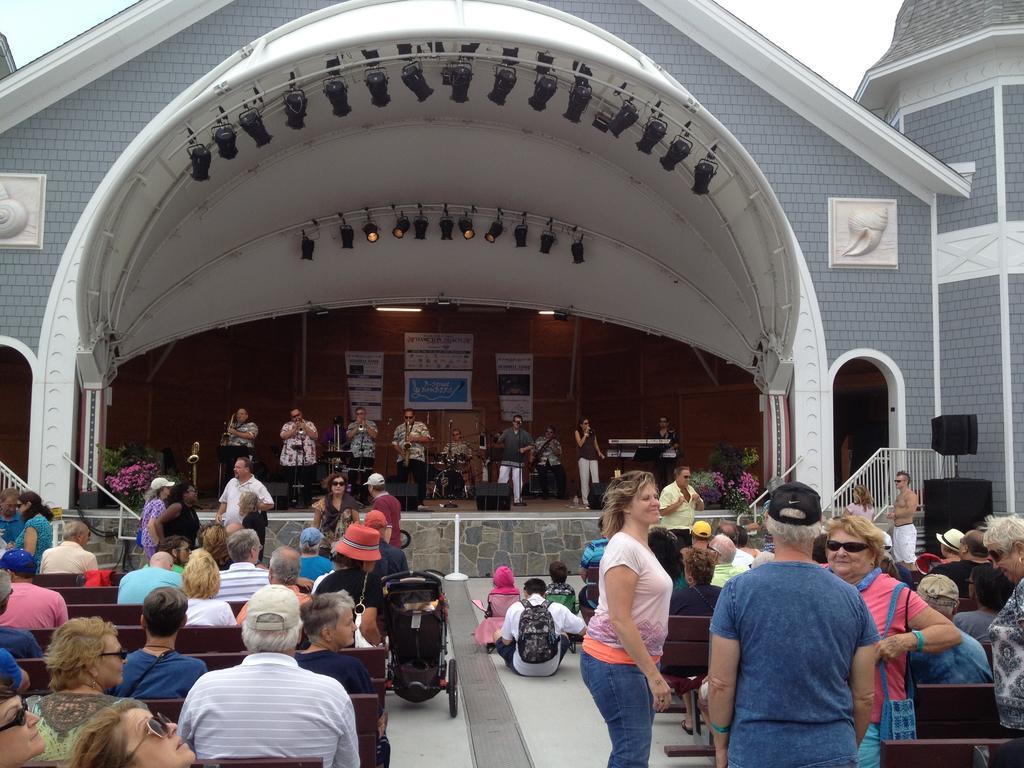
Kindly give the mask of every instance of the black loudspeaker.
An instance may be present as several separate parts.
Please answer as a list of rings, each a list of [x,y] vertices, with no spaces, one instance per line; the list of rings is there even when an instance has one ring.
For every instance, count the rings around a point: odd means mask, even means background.
[[[970,455],[977,454],[978,437],[977,418],[976,414],[955,414],[934,417],[931,422],[932,428],[932,449],[938,453],[949,456]]]
[[[416,511],[418,507],[418,486],[414,483],[406,483],[386,482],[385,485],[387,492],[396,497],[400,502],[402,511]]]
[[[290,502],[289,486],[287,482],[266,482],[265,486],[268,492],[273,497],[276,510],[281,511],[288,510]]]
[[[476,501],[477,509],[481,511],[508,511],[511,507],[511,486],[507,483],[477,482],[476,487]]]
[[[607,487],[607,483],[591,483],[587,500],[589,509],[599,511],[603,509],[603,498]]]
[[[987,516],[992,514],[992,482],[987,480],[962,478],[924,480],[922,501],[924,509],[925,545],[927,551],[939,554],[939,547],[935,536],[953,528],[965,533],[975,527]]]

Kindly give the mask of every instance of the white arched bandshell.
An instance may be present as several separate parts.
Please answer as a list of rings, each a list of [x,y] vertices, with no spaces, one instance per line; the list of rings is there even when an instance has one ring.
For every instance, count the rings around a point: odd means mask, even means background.
[[[4,187],[0,184],[0,240],[13,238],[22,232],[28,224],[29,215],[25,206],[17,200],[10,197]]]
[[[852,238],[849,247],[843,252],[842,256],[859,256],[867,254],[877,249],[888,223],[888,211],[886,207],[870,209],[861,209],[851,214],[848,220],[848,228]]]

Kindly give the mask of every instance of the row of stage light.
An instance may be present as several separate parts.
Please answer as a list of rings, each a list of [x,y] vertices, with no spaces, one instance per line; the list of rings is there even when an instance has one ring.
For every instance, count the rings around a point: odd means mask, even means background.
[[[570,249],[575,265],[584,263],[584,252],[583,235],[577,227],[558,223],[553,219],[547,219],[540,237],[539,253],[548,254],[557,242],[556,229],[567,232],[572,240]],[[456,226],[463,240],[472,240],[477,235],[472,216],[476,213],[475,207],[466,211],[456,219],[449,215],[448,207],[444,204],[438,224],[442,240],[452,240]],[[426,240],[430,225],[422,206],[417,206],[417,214],[412,220],[401,210],[394,211],[395,221],[391,231],[394,238],[403,239],[411,230],[415,240]],[[488,243],[495,243],[505,232],[504,212],[500,208],[483,236]],[[365,221],[361,229],[367,243],[377,243],[381,236],[381,229],[368,209],[364,209]],[[526,213],[513,216],[520,219],[512,230],[516,248],[526,248],[529,229]],[[342,213],[336,217],[340,222],[341,248],[353,249],[355,245],[355,230]],[[300,245],[301,259],[312,261],[317,241],[302,230]],[[310,222],[317,230],[321,227],[321,221],[314,219]]]
[[[640,120],[640,112],[632,97],[627,97],[613,117],[599,112],[593,123],[594,127],[617,137]],[[443,69],[442,79],[451,89],[451,100],[461,104],[468,101],[474,70],[468,61],[460,61]],[[567,108],[563,116],[571,122],[579,123],[593,96],[592,87],[587,77],[577,74],[569,91]],[[305,92],[293,84],[282,98],[286,124],[295,131],[304,128],[308,102]],[[535,111],[543,111],[558,90],[559,82],[548,67],[538,67],[532,96],[526,101]],[[659,162],[666,171],[672,171],[691,154],[693,147],[687,121],[678,135],[669,142]],[[668,133],[668,123],[661,112],[652,111],[636,144],[640,152],[650,155]],[[237,124],[261,148],[273,139],[263,122],[262,107],[252,106],[239,114]],[[495,66],[493,87],[486,98],[502,107],[517,83],[517,68],[504,63]],[[237,155],[237,132],[225,114],[212,128],[212,143],[216,145],[220,158],[231,160]],[[350,113],[348,85],[340,76],[335,75],[324,80],[323,92],[332,107],[333,114],[342,118]],[[390,102],[389,79],[383,67],[377,66],[366,71],[364,81],[374,107],[386,107]],[[187,150],[191,160],[191,177],[197,181],[208,180],[212,157],[209,145],[200,142],[192,132]],[[402,67],[401,80],[421,103],[435,93],[425,78],[420,61],[412,61]],[[695,164],[692,192],[705,196],[718,169],[715,146]],[[580,64],[579,72],[590,74],[590,70]],[[262,97],[257,93],[258,100],[262,106]]]

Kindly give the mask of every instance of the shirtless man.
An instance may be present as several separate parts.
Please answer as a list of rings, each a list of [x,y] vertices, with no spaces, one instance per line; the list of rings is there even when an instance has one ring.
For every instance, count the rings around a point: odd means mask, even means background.
[[[893,505],[893,510],[887,514],[894,521],[893,542],[892,553],[897,562],[901,562],[911,569],[916,570],[915,559],[917,532],[912,519],[918,507],[918,494],[910,488],[910,475],[903,470],[896,474],[895,482],[898,493]]]

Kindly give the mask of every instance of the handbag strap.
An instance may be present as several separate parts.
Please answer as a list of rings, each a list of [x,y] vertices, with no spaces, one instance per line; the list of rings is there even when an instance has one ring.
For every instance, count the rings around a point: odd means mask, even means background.
[[[361,615],[365,610],[365,594],[368,581],[369,572],[364,572],[364,580],[359,600],[355,606],[355,611],[356,615]]]
[[[138,688],[142,681],[164,657],[173,652],[174,651],[169,650],[156,657],[152,663],[143,671],[125,693],[123,698],[130,698]]]
[[[881,638],[884,640],[888,635],[897,607],[899,594],[906,585],[898,581],[893,590],[885,626]],[[890,702],[890,697],[888,689],[886,667],[888,662],[884,659],[880,665],[880,672],[884,701],[886,703]]]

